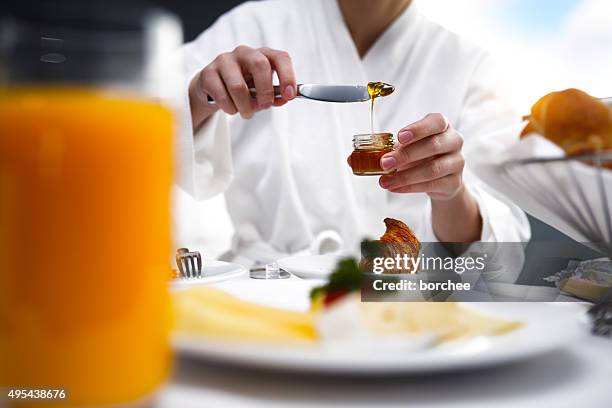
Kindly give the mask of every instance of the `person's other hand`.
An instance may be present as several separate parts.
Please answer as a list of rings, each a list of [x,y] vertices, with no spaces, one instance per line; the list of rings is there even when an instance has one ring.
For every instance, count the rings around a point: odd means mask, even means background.
[[[218,108],[231,115],[238,113],[244,118],[250,118],[258,111],[274,106],[281,106],[294,98],[297,92],[295,75],[291,58],[287,52],[266,48],[255,49],[241,44],[231,52],[221,54],[195,76],[191,82],[189,92],[194,128],[201,123]],[[275,98],[272,80],[275,71],[280,82],[281,98]],[[252,97],[248,89],[253,86],[256,90],[256,99]],[[211,96],[215,101],[216,105],[208,105],[207,96]]]
[[[428,194],[432,200],[441,201],[451,200],[464,190],[462,175],[464,164],[464,159],[461,152],[463,141],[462,135],[449,124],[447,119],[440,113],[430,113],[420,120],[401,129],[398,134],[399,145],[394,150],[381,158],[381,166],[386,170],[395,170],[392,174],[381,176],[380,185],[391,192],[400,193],[414,193],[423,192]]]

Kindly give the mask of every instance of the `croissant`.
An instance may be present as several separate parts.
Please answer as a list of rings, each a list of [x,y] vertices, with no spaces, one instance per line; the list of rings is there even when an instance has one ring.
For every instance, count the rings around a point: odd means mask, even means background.
[[[384,221],[386,227],[386,231],[380,238],[380,242],[385,243],[408,243],[415,247],[417,254],[420,249],[420,243],[412,230],[403,222],[392,218],[385,218]]]
[[[421,248],[421,244],[412,230],[404,222],[390,218],[385,218],[384,222],[386,226],[386,230],[379,240],[374,242],[383,250],[381,256],[390,258],[394,258],[399,254],[402,258],[405,254],[409,257],[417,258]],[[372,259],[363,258],[360,264],[362,270],[371,270],[372,264]],[[416,273],[412,269],[392,270],[388,269],[383,273]]]
[[[550,93],[539,100],[533,105],[528,123],[521,133],[521,138],[533,133],[541,135],[563,148],[568,155],[594,152],[612,149],[612,110],[606,104],[582,91],[575,89],[568,89],[563,91]]]

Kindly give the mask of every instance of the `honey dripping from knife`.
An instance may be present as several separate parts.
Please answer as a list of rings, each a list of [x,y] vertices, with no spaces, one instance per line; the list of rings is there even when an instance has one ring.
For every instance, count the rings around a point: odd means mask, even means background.
[[[371,130],[371,134],[374,134],[373,121],[373,117],[374,103],[376,98],[381,97],[387,96],[394,92],[394,88],[393,86],[383,82],[369,82],[367,86],[369,96],[371,101],[370,114]]]

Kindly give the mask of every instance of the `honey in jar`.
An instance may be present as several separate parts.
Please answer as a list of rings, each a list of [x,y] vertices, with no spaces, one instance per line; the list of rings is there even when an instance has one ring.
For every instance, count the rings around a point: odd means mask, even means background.
[[[393,134],[389,133],[375,133],[373,134],[367,134],[355,135],[353,139],[354,150],[350,157],[350,164],[355,175],[364,176],[382,175],[390,173],[382,169],[380,161],[383,155],[393,150],[394,145],[393,138]]]

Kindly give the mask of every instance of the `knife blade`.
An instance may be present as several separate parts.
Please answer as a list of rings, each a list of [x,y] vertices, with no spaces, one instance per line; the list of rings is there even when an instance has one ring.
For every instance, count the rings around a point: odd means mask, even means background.
[[[368,91],[367,86],[357,85],[329,85],[307,84],[298,85],[298,96],[313,100],[328,102],[344,103],[368,101],[370,98]]]

